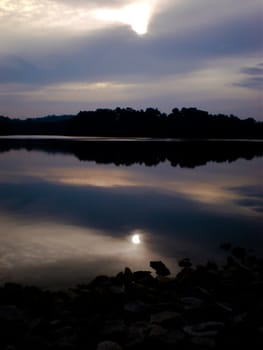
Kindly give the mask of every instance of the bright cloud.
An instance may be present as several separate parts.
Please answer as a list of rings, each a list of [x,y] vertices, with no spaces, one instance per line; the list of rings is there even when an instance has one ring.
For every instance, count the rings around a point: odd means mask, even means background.
[[[145,3],[138,3],[126,6],[122,8],[113,10],[111,9],[96,10],[95,14],[96,18],[106,21],[124,23],[130,25],[135,32],[140,35],[146,34],[148,29],[149,20],[151,15],[151,8],[149,4],[144,2]]]

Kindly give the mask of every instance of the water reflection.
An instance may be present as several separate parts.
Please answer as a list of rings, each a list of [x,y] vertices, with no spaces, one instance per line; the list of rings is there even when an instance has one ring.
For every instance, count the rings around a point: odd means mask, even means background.
[[[233,163],[214,163],[193,169],[172,168],[168,162],[160,163],[156,168],[134,165],[130,167],[79,162],[74,156],[21,150],[13,150],[0,155],[0,276],[1,280],[16,280],[47,285],[62,285],[82,281],[100,273],[115,273],[127,266],[136,269],[147,269],[150,260],[163,260],[175,273],[176,267],[176,259],[187,255],[195,259],[213,258],[220,253],[217,247],[226,240],[245,246],[263,250],[262,223],[262,157],[251,160],[239,160]]]
[[[136,233],[137,234],[133,234],[132,236],[132,240],[131,238],[133,244],[137,244],[135,245],[141,244],[141,236],[140,235]]]
[[[168,141],[151,139],[146,142],[141,139],[122,140],[116,139],[104,139],[88,138],[90,139],[76,138],[54,137],[49,139],[45,137],[32,138],[24,136],[20,138],[8,137],[0,137],[0,152],[23,149],[30,150],[41,150],[39,151],[55,154],[70,154],[82,161],[94,161],[101,164],[130,165],[135,164],[144,164],[148,166],[158,165],[163,162],[167,161],[173,166],[193,168],[197,166],[204,165],[210,161],[219,162],[232,162],[240,158],[251,159],[257,156],[263,156],[263,141],[217,140],[206,141],[198,140],[194,140],[181,142],[181,140],[170,140]]]

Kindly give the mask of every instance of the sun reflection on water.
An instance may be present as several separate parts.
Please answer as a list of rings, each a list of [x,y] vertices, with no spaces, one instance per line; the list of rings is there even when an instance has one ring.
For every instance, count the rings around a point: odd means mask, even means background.
[[[141,243],[140,235],[138,234],[134,234],[132,237],[132,243],[137,245]]]

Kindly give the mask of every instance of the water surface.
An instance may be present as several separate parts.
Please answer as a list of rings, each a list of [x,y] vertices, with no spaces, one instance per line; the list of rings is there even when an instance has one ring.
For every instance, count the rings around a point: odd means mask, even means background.
[[[150,147],[141,140],[141,151],[137,143],[129,144],[95,140],[92,147],[89,140],[81,141],[63,139],[54,141],[47,139],[26,141],[17,139],[7,141],[1,138],[0,147],[0,280],[32,283],[44,286],[62,286],[85,281],[100,273],[114,274],[127,266],[136,269],[149,269],[149,260],[162,259],[175,274],[178,259],[187,256],[198,262],[208,259],[221,259],[222,253],[218,248],[221,242],[230,242],[254,249],[261,253],[263,249],[263,190],[262,186],[263,159],[259,151],[248,155],[249,145],[236,148],[235,152],[243,148],[245,153],[233,156],[233,146],[224,143],[222,156],[211,157],[211,152],[200,150],[213,149],[212,143],[201,146],[197,158],[195,154],[196,147],[177,145],[169,147],[158,144]],[[131,241],[134,234],[140,235],[141,243],[136,245]],[[229,158],[226,151],[229,146]]]

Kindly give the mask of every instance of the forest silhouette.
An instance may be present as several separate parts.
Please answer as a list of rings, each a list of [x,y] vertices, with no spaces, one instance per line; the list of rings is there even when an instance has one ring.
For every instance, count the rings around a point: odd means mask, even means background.
[[[194,108],[174,108],[170,114],[165,114],[154,108],[148,108],[144,110],[137,110],[130,108],[122,108],[118,107],[115,109],[98,109],[94,111],[81,111],[77,115],[51,116],[39,118],[16,119],[0,116],[0,135],[57,135],[113,137],[142,137],[159,138],[216,139],[263,139],[263,122],[256,121],[252,118],[242,119],[232,115],[228,116],[223,114],[212,115],[205,111]]]

